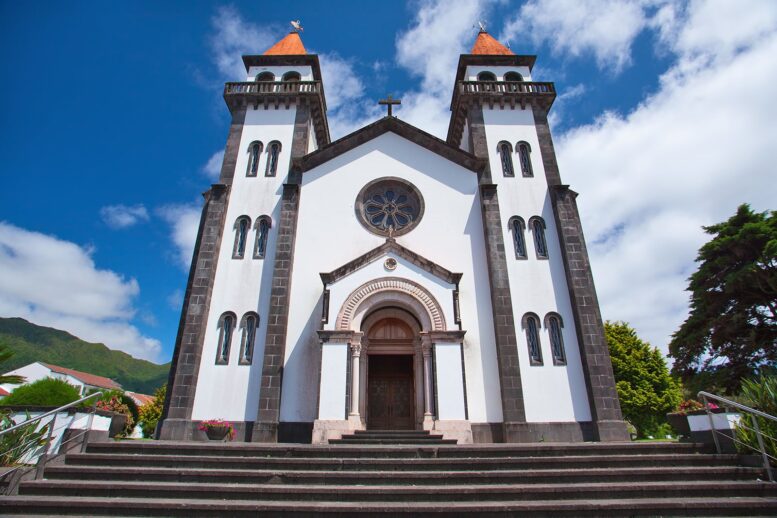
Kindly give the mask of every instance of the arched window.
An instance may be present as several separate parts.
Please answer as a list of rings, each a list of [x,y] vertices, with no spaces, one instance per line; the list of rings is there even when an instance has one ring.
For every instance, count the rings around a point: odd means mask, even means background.
[[[565,351],[562,332],[563,322],[560,316],[556,313],[549,313],[545,318],[545,326],[548,331],[549,335],[554,365],[565,365],[566,363]]]
[[[263,144],[259,141],[253,141],[249,146],[249,156],[248,165],[247,169],[246,176],[257,176],[259,160],[263,149]]]
[[[533,313],[526,313],[522,320],[522,326],[525,332],[528,350],[530,361],[530,365],[534,366],[539,365],[543,365],[539,333],[539,317]]]
[[[269,177],[276,176],[279,156],[281,149],[281,145],[279,141],[274,141],[269,143],[267,149],[267,163],[265,176]]]
[[[259,322],[259,318],[257,314],[253,312],[249,312],[244,315],[241,322],[242,333],[240,355],[239,360],[239,364],[247,365],[252,363],[252,359],[258,326]]]
[[[301,74],[295,71],[291,71],[286,73],[282,76],[282,81],[300,81],[301,79]]]
[[[523,77],[519,73],[515,72],[508,72],[504,74],[504,81],[507,82],[519,82],[523,81]]]
[[[234,313],[229,312],[222,314],[218,322],[219,332],[219,337],[216,360],[216,364],[227,364],[229,360],[229,355],[231,346],[231,342],[236,320]]]
[[[498,152],[500,156],[501,163],[504,176],[509,177],[514,177],[514,171],[512,157],[512,147],[510,143],[505,141],[501,141],[498,145]]]
[[[509,227],[513,234],[513,242],[516,259],[526,259],[527,257],[525,240],[524,237],[525,223],[523,219],[517,216],[513,216],[509,222]]]
[[[254,250],[254,258],[261,259],[265,257],[269,235],[269,231],[271,227],[271,218],[266,215],[258,217],[255,224],[256,236]]]
[[[270,82],[275,81],[275,76],[272,72],[266,71],[267,72],[262,72],[256,76],[255,80],[258,82]]]
[[[519,158],[522,174],[525,177],[533,177],[533,172],[530,157],[531,149],[528,143],[522,141],[517,143],[516,147],[519,155]]]
[[[477,76],[477,81],[485,81],[494,82],[496,81],[496,77],[494,73],[486,71],[482,71],[484,72],[480,72]]]
[[[247,216],[241,216],[236,221],[234,226],[235,230],[235,238],[233,250],[233,258],[238,259],[242,259],[245,254],[246,243],[250,226],[250,218]]]
[[[536,216],[530,220],[530,226],[533,234],[536,256],[540,259],[548,259],[548,250],[544,231],[546,227],[543,219]]]

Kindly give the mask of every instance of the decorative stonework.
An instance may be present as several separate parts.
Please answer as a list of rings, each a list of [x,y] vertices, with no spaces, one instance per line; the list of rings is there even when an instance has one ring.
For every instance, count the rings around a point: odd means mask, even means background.
[[[392,271],[396,269],[398,264],[395,258],[389,257],[384,262],[384,266],[386,270]]]
[[[405,180],[394,177],[384,177],[372,181],[363,187],[357,196],[355,203],[355,209],[357,218],[364,227],[369,231],[376,234],[390,237],[402,235],[410,231],[420,222],[424,212],[424,203],[423,198],[417,188]]]
[[[336,330],[351,330],[352,321],[361,303],[369,297],[380,293],[394,291],[409,295],[422,304],[431,319],[432,330],[442,331],[447,329],[444,314],[439,304],[433,296],[422,287],[410,280],[399,278],[383,278],[370,281],[357,288],[348,298],[341,309],[336,322]]]

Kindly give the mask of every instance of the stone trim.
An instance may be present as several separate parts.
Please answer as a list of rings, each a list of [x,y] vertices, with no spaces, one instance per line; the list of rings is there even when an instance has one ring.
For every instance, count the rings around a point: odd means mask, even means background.
[[[604,329],[576,200],[577,194],[561,183],[559,171],[546,114],[543,110],[535,109],[534,115],[541,153],[549,190],[576,330],[582,365],[593,423],[593,436],[595,440],[604,441],[630,440],[622,417],[611,362],[604,334]]]
[[[390,131],[459,165],[474,172],[480,172],[486,165],[486,161],[476,157],[462,150],[457,146],[452,145],[393,116],[383,118],[323,147],[311,153],[293,160],[292,165],[293,169],[302,173],[308,171]]]
[[[431,293],[415,282],[401,278],[389,277],[372,280],[362,285],[349,295],[339,313],[336,322],[336,329],[344,331],[351,330],[352,321],[360,304],[369,297],[378,293],[390,291],[398,291],[408,294],[423,305],[429,315],[434,331],[445,331],[447,327],[444,314],[440,305]]]
[[[223,159],[219,182],[226,185],[231,185],[234,177],[239,152],[240,140],[242,135],[246,112],[245,106],[231,110],[232,117]]]
[[[215,184],[203,195],[205,199],[184,299],[168,382],[168,388],[157,437],[166,440],[188,440],[192,438],[191,419],[201,360],[205,331],[221,242],[230,190],[229,185]]]
[[[440,331],[434,330],[432,331],[419,333],[423,339],[426,335],[431,343],[462,343],[466,332],[465,330],[452,330]]]
[[[361,337],[359,336],[359,340],[356,340],[357,334],[362,335],[358,331],[348,330],[318,330],[317,332],[321,344],[330,342],[348,344],[359,342]]]
[[[527,422],[525,423],[504,423],[504,442],[511,443],[562,442],[581,442],[594,440],[594,428],[591,422]]]
[[[454,273],[399,244],[392,238],[387,238],[382,245],[371,250],[329,273],[319,273],[325,286],[332,284],[380,258],[389,253],[393,253],[450,284],[457,285],[462,277],[462,273]]]

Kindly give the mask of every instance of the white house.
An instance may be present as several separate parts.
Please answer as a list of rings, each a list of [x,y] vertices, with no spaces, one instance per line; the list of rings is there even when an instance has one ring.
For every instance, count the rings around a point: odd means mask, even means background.
[[[331,143],[318,56],[307,54],[297,31],[289,34],[262,55],[244,56],[246,81],[226,84],[224,96],[232,117],[220,178],[207,192],[186,293],[160,435],[164,439],[193,439],[200,419],[223,418],[235,422],[241,440],[323,442],[356,429],[422,429],[438,431],[461,442],[624,440],[628,437],[621,415],[574,192],[561,181],[546,116],[556,96],[554,85],[531,80],[536,56],[516,55],[482,30],[470,54],[462,55],[455,71],[448,138],[443,141],[393,116],[389,99],[389,115]]]
[[[78,388],[81,396],[92,390],[122,390],[121,385],[114,381],[108,378],[51,364],[40,362],[35,362],[6,373],[8,375],[18,375],[22,376],[26,379],[26,383],[31,383],[46,378],[51,378],[60,379]],[[5,390],[10,393],[19,385],[11,384],[2,384],[0,388]]]

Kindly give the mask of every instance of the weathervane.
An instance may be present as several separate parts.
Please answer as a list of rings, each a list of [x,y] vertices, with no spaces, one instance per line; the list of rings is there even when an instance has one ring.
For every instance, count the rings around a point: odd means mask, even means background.
[[[477,27],[479,27],[479,32],[487,32],[486,29],[486,25],[485,21],[479,20],[477,23]],[[474,24],[473,27],[476,27]]]
[[[387,95],[387,99],[382,99],[378,101],[379,105],[386,105],[388,109],[388,113],[387,114],[389,117],[392,116],[392,109],[393,105],[401,105],[401,99],[393,99],[391,95]]]
[[[294,20],[290,21],[290,23],[293,28],[293,32],[302,32],[303,30],[300,20]]]

